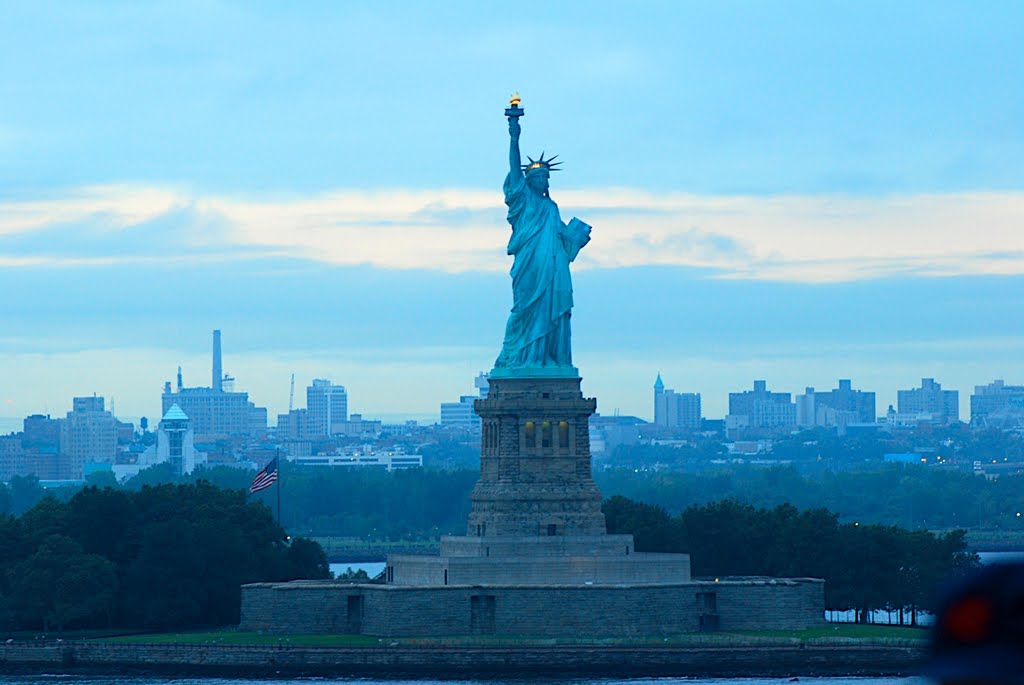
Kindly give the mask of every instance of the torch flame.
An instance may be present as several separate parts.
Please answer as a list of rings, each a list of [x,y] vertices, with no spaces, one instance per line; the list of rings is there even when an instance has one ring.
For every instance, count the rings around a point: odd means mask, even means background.
[[[521,99],[519,93],[517,92],[511,96],[510,101],[510,107],[517,107],[521,104]]]

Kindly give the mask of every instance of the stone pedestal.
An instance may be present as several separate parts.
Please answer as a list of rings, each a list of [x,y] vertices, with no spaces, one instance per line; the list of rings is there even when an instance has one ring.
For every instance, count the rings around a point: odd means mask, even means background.
[[[491,378],[488,396],[474,403],[482,421],[481,476],[472,493],[466,536],[443,536],[439,556],[393,555],[387,561],[386,582],[400,586],[507,585],[525,586],[689,583],[690,579],[689,555],[635,553],[632,535],[607,535],[600,493],[592,478],[588,422],[596,407],[596,400],[582,397],[579,377]]]
[[[600,508],[601,496],[591,477],[588,421],[596,402],[581,395],[579,378],[525,377],[491,378],[488,398],[475,402],[483,423],[480,479],[473,492],[467,535],[442,537],[439,555],[389,555],[383,585],[301,581],[247,585],[242,588],[242,629],[288,632],[343,632],[387,636],[509,635],[540,636],[658,636],[705,630],[803,629],[823,623],[824,582],[810,579],[728,579],[698,582],[691,579],[689,554],[636,553],[632,535],[608,535]]]
[[[595,412],[596,400],[582,397],[579,378],[546,378],[540,379],[506,378],[491,379],[488,397],[475,401],[475,409],[482,421],[481,458],[481,476],[471,495],[471,512],[468,519],[467,535],[479,537],[510,536],[574,536],[603,535],[607,532],[601,508],[601,495],[592,478],[589,442],[589,417]]]

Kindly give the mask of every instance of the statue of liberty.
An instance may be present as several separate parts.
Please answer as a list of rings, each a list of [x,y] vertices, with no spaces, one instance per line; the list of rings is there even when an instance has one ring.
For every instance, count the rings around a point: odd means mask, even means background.
[[[507,218],[513,229],[506,252],[514,257],[511,273],[513,284],[513,305],[507,324],[502,350],[496,361],[492,377],[578,376],[571,359],[570,320],[573,299],[569,265],[590,238],[590,226],[574,217],[568,224],[563,223],[557,204],[549,197],[549,177],[559,163],[541,156],[522,165],[519,144],[521,128],[518,120],[523,114],[518,96],[513,96],[510,107],[505,112],[509,122],[510,143],[510,169],[504,183],[505,201],[509,208]]]

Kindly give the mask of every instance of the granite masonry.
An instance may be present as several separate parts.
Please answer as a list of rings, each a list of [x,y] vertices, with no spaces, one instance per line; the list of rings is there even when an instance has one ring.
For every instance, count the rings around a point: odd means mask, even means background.
[[[474,405],[482,419],[481,476],[473,492],[466,536],[443,536],[439,555],[393,555],[388,558],[384,584],[356,584],[326,581],[251,584],[242,587],[242,629],[290,633],[358,633],[377,636],[521,635],[526,636],[652,636],[714,630],[797,629],[822,624],[824,613],[824,582],[817,579],[728,578],[715,580],[692,580],[689,555],[637,553],[631,535],[608,535],[600,508],[601,496],[592,478],[588,423],[597,403],[581,394],[579,377],[567,378],[491,378],[489,395]]]

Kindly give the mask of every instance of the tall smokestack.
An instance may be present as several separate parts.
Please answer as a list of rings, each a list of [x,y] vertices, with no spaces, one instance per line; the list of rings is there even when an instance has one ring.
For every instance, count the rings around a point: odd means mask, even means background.
[[[218,329],[213,331],[213,357],[212,380],[212,388],[216,391],[222,391],[223,387],[222,383],[223,379],[221,347],[221,331]]]

